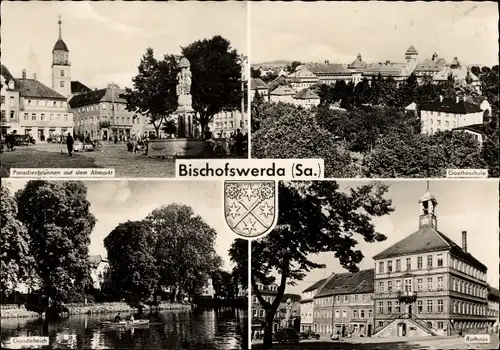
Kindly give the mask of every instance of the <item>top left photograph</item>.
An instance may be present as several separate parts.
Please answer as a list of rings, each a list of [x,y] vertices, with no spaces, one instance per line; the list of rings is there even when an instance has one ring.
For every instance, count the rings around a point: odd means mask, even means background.
[[[114,177],[159,178],[175,177],[175,159],[247,158],[249,125],[248,106],[248,85],[247,4],[243,2],[19,2],[3,1],[1,15],[1,130],[0,177],[8,177],[12,169],[40,168],[81,169],[114,169]]]

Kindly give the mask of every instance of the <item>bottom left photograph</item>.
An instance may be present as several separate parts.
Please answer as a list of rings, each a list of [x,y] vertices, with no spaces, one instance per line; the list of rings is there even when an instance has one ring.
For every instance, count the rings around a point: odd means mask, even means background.
[[[219,181],[210,182],[154,181],[32,181],[3,179],[1,186],[1,332],[2,348],[10,347],[13,337],[43,337],[48,340],[47,349],[248,349],[248,343],[248,241],[237,239],[224,221],[223,183]]]

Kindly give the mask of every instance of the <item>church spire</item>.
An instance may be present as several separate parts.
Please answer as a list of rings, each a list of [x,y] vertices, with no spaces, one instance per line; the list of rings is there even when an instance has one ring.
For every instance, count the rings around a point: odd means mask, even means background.
[[[59,14],[59,19],[58,23],[59,27],[59,40],[62,40],[62,28],[61,24],[62,25],[61,17]]]

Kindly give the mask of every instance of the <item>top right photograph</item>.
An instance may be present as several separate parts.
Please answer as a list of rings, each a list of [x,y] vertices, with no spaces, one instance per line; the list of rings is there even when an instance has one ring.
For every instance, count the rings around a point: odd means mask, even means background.
[[[453,177],[499,177],[499,130],[498,11],[496,2],[250,2],[251,82],[251,158],[323,158],[325,167],[324,178],[420,178]]]

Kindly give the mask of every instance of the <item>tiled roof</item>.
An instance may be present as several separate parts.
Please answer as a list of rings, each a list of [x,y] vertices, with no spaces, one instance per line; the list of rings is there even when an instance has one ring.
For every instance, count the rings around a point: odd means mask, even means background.
[[[369,270],[364,270],[354,273],[349,273],[335,274],[330,277],[328,281],[315,297],[340,294],[349,294],[374,293],[374,269],[367,269]]]
[[[418,54],[418,53],[414,46],[412,44],[407,50],[405,54]]]
[[[268,84],[269,87],[269,91],[271,91],[275,89],[282,84],[286,82],[287,78],[283,76],[279,76]]]
[[[1,75],[6,79],[4,80],[8,81],[14,80],[14,78],[7,68],[3,64],[1,66],[0,64]]]
[[[417,231],[396,243],[373,257],[375,260],[388,258],[405,255],[422,253],[449,250],[452,254],[461,258],[481,269],[486,269],[486,266],[479,261],[470,254],[466,252],[448,237],[442,233],[430,227],[426,226],[421,228]]]
[[[85,85],[78,81],[71,81],[71,93],[74,94],[83,93],[91,91],[93,91]]]
[[[96,267],[102,262],[106,262],[106,260],[101,257],[103,256],[99,255],[90,255],[88,258],[88,260],[91,266],[95,268]]]
[[[36,80],[32,79],[15,79],[16,85],[16,89],[18,89],[21,97],[43,98],[50,99],[61,99],[66,100],[66,97],[53,90],[40,82]]]
[[[251,81],[251,90],[268,89],[269,89],[269,87],[262,79],[258,78],[252,78]]]
[[[320,99],[320,98],[315,92],[310,89],[306,89],[308,88],[302,90],[293,97],[296,99],[306,100],[311,99]]]
[[[368,65],[362,75],[376,75],[380,74],[384,77],[390,75],[394,77],[406,75],[406,65],[403,63],[397,63],[387,62],[385,63],[372,63]]]
[[[468,114],[473,113],[482,112],[481,108],[477,105],[468,101],[460,100],[457,103],[456,99],[448,98],[441,100],[443,101],[438,100],[432,103],[422,106],[420,110],[427,111],[442,112],[446,113],[461,114]]]
[[[64,41],[62,39],[58,39],[54,46],[53,51],[64,51],[69,52],[68,48]]]
[[[308,63],[306,66],[308,70],[315,74],[316,75],[340,75],[351,74],[348,70],[344,65],[340,64],[333,63],[333,64],[312,63]]]
[[[279,86],[269,94],[272,95],[284,95],[282,96],[289,95],[295,95],[296,93],[296,91],[291,88],[287,86],[282,85],[280,86]]]
[[[444,66],[439,72],[434,75],[433,79],[437,81],[446,81],[450,75],[455,79],[462,81],[469,77],[475,82],[480,81],[478,77],[464,67],[458,66],[454,68],[450,66]]]
[[[426,59],[418,63],[415,69],[415,73],[417,74],[421,72],[436,72],[436,73],[440,71],[445,67],[445,63],[444,59],[440,59],[434,60],[430,59]]]
[[[361,54],[358,54],[356,59],[350,64],[349,63],[348,68],[357,69],[363,69],[367,67],[367,65],[362,59]]]
[[[73,96],[70,100],[69,103],[72,108],[94,104],[101,102],[113,102],[112,93],[112,89],[107,88],[103,89],[95,90]],[[115,89],[114,92],[115,95],[114,100],[115,103],[126,103],[126,100],[121,96],[126,91],[122,89]]]
[[[328,278],[325,278],[318,281],[304,290],[303,289],[303,293],[309,292],[315,290],[321,286],[327,279]]]

